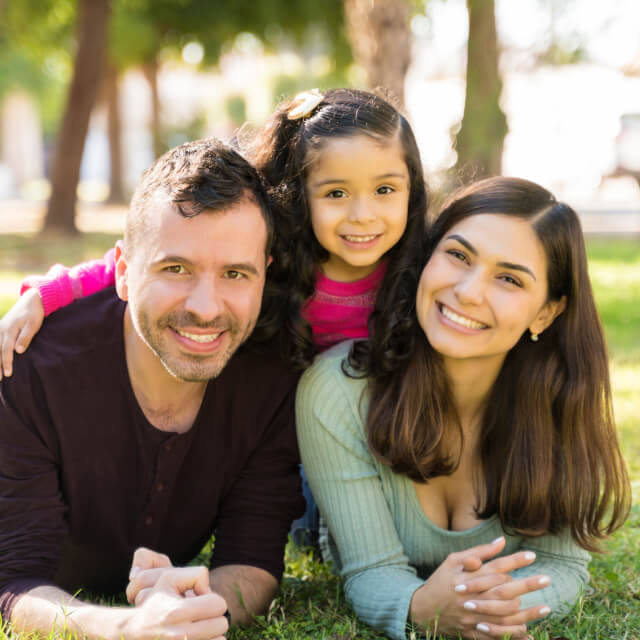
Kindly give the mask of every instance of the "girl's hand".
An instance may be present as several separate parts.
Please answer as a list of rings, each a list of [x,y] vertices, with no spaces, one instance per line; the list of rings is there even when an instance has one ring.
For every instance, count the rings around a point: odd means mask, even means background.
[[[492,560],[504,547],[505,541],[502,537],[488,545],[481,545],[462,552],[450,554],[420,589],[416,591],[411,602],[410,611],[411,620],[423,626],[427,626],[435,633],[450,634],[477,639],[501,638],[505,635],[515,638],[528,638],[526,623],[545,616],[550,612],[549,607],[541,606],[520,610],[520,595],[547,587],[550,580],[544,576],[536,576],[514,581],[509,572],[531,564],[535,559],[535,553],[521,552]]]
[[[13,354],[14,350],[18,353],[23,353],[29,345],[34,336],[42,325],[44,318],[44,310],[41,298],[37,289],[28,289],[0,321],[0,347],[1,351],[0,366],[0,381],[3,375],[8,377],[12,375]]]

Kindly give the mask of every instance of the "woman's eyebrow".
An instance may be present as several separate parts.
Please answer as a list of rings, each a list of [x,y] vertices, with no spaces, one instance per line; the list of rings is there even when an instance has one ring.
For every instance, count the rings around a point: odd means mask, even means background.
[[[498,262],[496,265],[509,269],[520,271],[529,274],[535,281],[537,280],[532,270],[525,266],[520,264],[507,262]],[[457,234],[450,234],[447,238],[458,242],[474,255],[477,256],[478,252],[474,246],[467,240],[463,237]]]

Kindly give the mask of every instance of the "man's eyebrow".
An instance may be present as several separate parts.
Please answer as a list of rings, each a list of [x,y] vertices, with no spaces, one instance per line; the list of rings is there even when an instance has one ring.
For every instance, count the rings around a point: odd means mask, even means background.
[[[504,268],[520,271],[529,274],[535,281],[537,280],[532,270],[525,266],[520,264],[507,262],[498,262],[497,265]],[[474,255],[478,256],[478,253],[474,246],[467,240],[463,237],[457,234],[452,234],[446,238],[448,239],[452,239],[457,241],[470,251]]]
[[[392,178],[402,179],[406,178],[406,173],[389,172],[389,173],[382,174],[374,176],[373,180],[377,181]],[[312,183],[312,186],[315,188],[329,184],[336,184],[345,182],[344,178],[329,178]]]
[[[223,265],[223,269],[226,271],[241,271],[249,273],[253,275],[260,276],[259,272],[257,268],[253,263],[245,262],[240,262],[238,263],[231,263]],[[157,259],[151,262],[151,266],[155,266],[168,263],[186,265],[192,265],[191,261],[179,255],[167,255],[165,256],[161,256]]]

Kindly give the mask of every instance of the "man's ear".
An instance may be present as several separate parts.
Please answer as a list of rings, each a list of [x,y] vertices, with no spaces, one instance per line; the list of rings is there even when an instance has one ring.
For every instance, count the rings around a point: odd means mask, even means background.
[[[552,301],[548,301],[542,308],[529,328],[531,334],[540,334],[550,326],[553,322],[566,308],[566,296],[562,296],[560,300]]]
[[[267,268],[271,265],[273,261],[273,258],[270,254],[267,259],[267,263],[266,264]]]
[[[116,291],[121,300],[128,301],[128,284],[127,280],[128,268],[128,264],[124,254],[123,244],[122,240],[118,240],[115,247],[115,281]]]

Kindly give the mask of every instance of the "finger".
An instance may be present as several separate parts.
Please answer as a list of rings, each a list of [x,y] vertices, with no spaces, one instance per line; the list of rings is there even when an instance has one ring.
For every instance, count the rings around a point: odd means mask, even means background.
[[[156,584],[156,588],[160,591],[164,590],[181,595],[189,589],[193,590],[198,595],[205,594],[209,594],[211,591],[209,580],[209,572],[207,568],[202,566],[197,566],[193,567],[185,567],[165,569]]]
[[[454,566],[461,566],[467,571],[476,571],[483,563],[502,551],[506,542],[504,536],[501,536],[490,543],[473,547],[460,552],[449,554],[447,561]]]
[[[546,605],[539,605],[521,610],[514,615],[510,616],[500,617],[488,620],[489,623],[508,626],[513,625],[521,625],[547,617],[551,613],[551,609]]]
[[[141,589],[131,599],[127,593],[128,601],[136,606],[142,605],[153,592],[152,588],[148,587],[148,588]]]
[[[18,353],[23,353],[29,345],[42,324],[42,323],[31,318],[30,317],[18,334],[15,345],[15,351]]]
[[[151,589],[155,586],[163,572],[170,570],[163,568],[159,568],[155,569],[138,570],[130,581],[126,588],[126,593],[128,601],[131,603],[135,602],[139,591],[146,589]]]
[[[494,624],[487,622],[481,622],[476,625],[477,630],[487,634],[490,638],[504,638],[504,637],[521,640],[528,637],[526,625],[515,625],[505,626]]]
[[[536,554],[530,551],[524,551],[497,558],[485,563],[483,567],[483,571],[489,571],[501,573],[505,573],[513,571],[517,569],[531,565],[536,560]]]
[[[11,329],[7,329],[4,333],[2,339],[2,369],[5,376],[9,378],[12,374],[12,368],[14,353],[14,347],[16,339],[17,330]]]
[[[229,626],[225,617],[212,617],[212,618],[191,622],[177,626],[176,629],[179,633],[178,637],[187,638],[190,640],[210,640],[213,638],[218,638],[224,640],[223,634],[228,630]]]
[[[212,592],[205,594],[181,600],[180,605],[175,608],[166,614],[166,622],[169,624],[180,624],[185,622],[204,621],[220,617],[226,621],[224,614],[227,610],[227,605],[225,600],[217,593]]]
[[[172,567],[171,561],[167,555],[159,553],[144,547],[139,547],[134,551],[132,562],[132,566],[129,578],[132,579],[138,571],[148,569]]]
[[[457,584],[454,588],[455,593],[468,594],[479,594],[514,580],[509,574],[497,573],[491,573],[475,578],[470,578],[461,583]]]
[[[516,580],[512,580],[501,585],[497,585],[487,590],[486,596],[491,599],[502,599],[507,600],[515,598],[528,593],[546,588],[550,583],[550,577],[542,575],[538,575]]]

